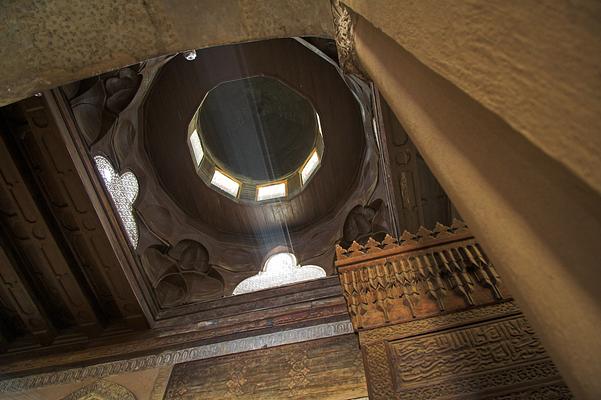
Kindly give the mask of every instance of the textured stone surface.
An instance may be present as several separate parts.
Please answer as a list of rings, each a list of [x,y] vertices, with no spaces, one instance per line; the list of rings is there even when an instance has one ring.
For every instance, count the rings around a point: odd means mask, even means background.
[[[54,1],[8,0],[2,3],[0,33],[0,105],[12,102],[42,90],[118,68],[161,55],[197,48],[278,37],[305,36],[333,36],[332,17],[328,0],[208,0],[204,1],[188,0],[177,1],[169,0],[101,0],[96,2],[61,0]]]
[[[396,1],[344,0],[348,5],[428,66],[458,86],[472,97],[500,116],[529,140],[553,158],[564,164],[581,179],[601,193],[601,133],[601,34],[601,2],[594,0],[561,0],[541,2],[534,1],[476,0],[453,1],[419,0]]]

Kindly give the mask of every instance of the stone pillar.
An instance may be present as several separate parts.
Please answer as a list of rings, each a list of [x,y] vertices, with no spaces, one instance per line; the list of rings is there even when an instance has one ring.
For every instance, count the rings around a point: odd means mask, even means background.
[[[405,231],[398,240],[388,236],[381,242],[371,239],[363,245],[355,242],[347,249],[338,247],[336,264],[354,329],[358,331],[365,366],[369,395],[371,400],[466,398],[522,399],[539,398],[568,399],[572,396],[530,325],[511,298],[493,265],[465,225],[456,220],[450,227],[438,224],[433,232],[421,227],[415,235]]]
[[[601,337],[598,332],[601,322],[601,245],[601,198],[595,189],[562,163],[488,109],[451,83],[430,69],[363,18],[357,16],[353,29],[355,57],[379,89],[427,162],[430,168],[494,261],[507,285],[543,340],[575,394],[582,398],[597,398],[601,392]],[[556,118],[570,118],[570,115],[557,115]]]

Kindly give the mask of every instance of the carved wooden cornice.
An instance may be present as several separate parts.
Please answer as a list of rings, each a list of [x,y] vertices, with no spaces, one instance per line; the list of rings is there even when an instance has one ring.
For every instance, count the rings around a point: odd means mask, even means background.
[[[365,329],[427,317],[446,312],[502,301],[509,298],[493,265],[463,222],[456,219],[450,227],[438,223],[433,231],[422,227],[414,234],[405,231],[398,240],[388,235],[380,242],[371,238],[363,245],[354,241],[348,249],[336,246],[337,259],[336,263],[351,319],[356,330]]]

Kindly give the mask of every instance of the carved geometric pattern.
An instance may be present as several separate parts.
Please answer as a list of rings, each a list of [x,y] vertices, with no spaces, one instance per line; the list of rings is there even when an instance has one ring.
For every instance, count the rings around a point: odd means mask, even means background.
[[[554,383],[545,385],[507,394],[491,397],[490,400],[565,400],[574,398],[569,389],[565,384],[561,382]]]
[[[457,219],[451,227],[438,224],[433,232],[421,227],[416,234],[404,233],[398,241],[387,235],[382,243],[370,238],[364,246],[355,242],[346,250],[339,248],[337,265],[344,294],[355,329],[365,329],[390,323],[405,321],[446,311],[462,309],[467,307],[499,301],[507,297],[503,294],[500,279],[493,265],[486,257],[482,249],[469,234],[465,225]]]
[[[134,394],[124,387],[115,383],[102,380],[100,380],[94,383],[76,391],[65,397],[61,400],[137,400]]]
[[[288,374],[290,381],[288,385],[288,388],[293,396],[301,394],[303,389],[310,383],[309,377],[310,369],[309,357],[307,347],[297,352],[289,353],[287,354],[286,359],[287,365],[289,369]]]
[[[476,393],[505,386],[520,385],[527,385],[531,382],[549,377],[558,377],[559,373],[553,363],[549,359],[537,362],[531,363],[524,366],[516,366],[504,370],[464,377],[459,377],[447,380],[431,385],[425,385],[418,387],[403,389],[399,398],[404,399],[428,400],[446,396],[464,396],[468,393]],[[570,397],[544,397],[545,399],[550,398],[556,399],[571,398],[571,395],[565,384],[561,383],[557,386],[563,386]],[[503,397],[516,395],[515,393],[501,396],[501,398],[513,399],[515,397]],[[517,398],[531,399],[529,397],[522,397],[518,396]],[[530,393],[530,389],[520,393]]]
[[[164,399],[255,399],[259,400],[280,399],[346,399],[355,398],[366,395],[364,370],[361,364],[361,355],[354,335],[347,335],[334,339],[325,339],[304,344],[295,344],[233,356],[176,365]]]
[[[424,381],[432,382],[437,379],[455,379],[463,375],[481,372],[488,369],[509,366],[518,363],[546,358],[545,350],[524,318],[512,318],[491,323],[484,323],[464,328],[388,342],[389,355],[396,368],[397,391],[416,385],[423,385]]]

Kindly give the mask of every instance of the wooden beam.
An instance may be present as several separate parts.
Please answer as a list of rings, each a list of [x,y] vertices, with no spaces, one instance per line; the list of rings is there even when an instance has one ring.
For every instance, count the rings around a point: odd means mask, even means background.
[[[30,333],[38,340],[40,344],[46,345],[51,344],[55,336],[55,331],[51,323],[44,314],[44,312],[39,308],[30,288],[20,275],[14,259],[9,255],[4,247],[0,247],[0,292],[2,292],[4,298],[14,310]]]
[[[124,320],[134,329],[144,329],[148,327],[145,318],[96,214],[90,199],[86,192],[52,116],[41,98],[30,98],[19,103],[28,122],[29,128],[20,138],[18,145],[28,163],[36,182],[78,264],[100,302],[104,301],[108,298],[113,301]]]
[[[32,194],[28,189],[19,169],[8,148],[4,135],[0,135],[0,220],[11,239],[21,258],[26,261],[23,266],[43,285],[52,298],[61,303],[82,331],[89,335],[93,335],[99,332],[101,327],[92,307],[76,278],[71,271],[69,265],[43,216]]]

